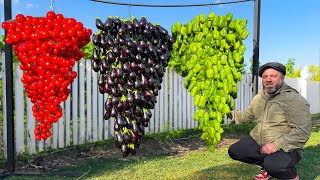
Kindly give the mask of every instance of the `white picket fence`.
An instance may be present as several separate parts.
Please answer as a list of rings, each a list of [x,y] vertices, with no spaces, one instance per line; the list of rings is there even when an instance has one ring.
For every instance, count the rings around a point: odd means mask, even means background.
[[[23,86],[20,80],[23,74],[17,64],[14,69],[14,92],[15,96],[14,100],[15,110],[14,124],[15,128],[15,149],[17,154],[25,153],[32,154],[43,151],[47,149],[55,149],[64,148],[69,146],[95,142],[111,138],[113,137],[113,132],[114,120],[112,119],[105,121],[103,117],[104,111],[104,103],[107,96],[99,93],[97,87],[97,73],[91,70],[91,60],[82,60],[74,66],[74,70],[79,74],[71,86],[71,93],[69,97],[65,102],[61,103],[64,113],[63,117],[56,123],[52,126],[53,135],[45,141],[36,141],[33,131],[36,124],[32,112],[32,104],[29,99],[24,97],[24,91]],[[146,128],[146,133],[157,133],[167,131],[196,128],[198,122],[193,120],[193,116],[195,109],[193,102],[193,98],[184,87],[184,78],[168,68],[163,78],[162,88],[159,93],[155,107],[152,111],[152,117],[148,128]],[[241,82],[238,82],[238,97],[235,101],[235,109],[245,110],[248,107],[253,95],[252,92],[251,75],[245,73]],[[6,157],[7,121],[5,114],[6,109],[5,100],[5,96],[3,96],[3,129],[0,128],[1,141],[0,142],[0,155]],[[314,104],[319,104],[320,96],[320,92],[316,98],[310,98]],[[301,84],[297,83],[292,79],[289,81],[301,90]],[[3,94],[5,95],[5,78],[3,78]],[[316,105],[313,106],[316,108],[316,113],[320,113],[320,108]],[[318,93],[320,90],[320,86],[318,86]],[[229,123],[226,119],[224,123]]]

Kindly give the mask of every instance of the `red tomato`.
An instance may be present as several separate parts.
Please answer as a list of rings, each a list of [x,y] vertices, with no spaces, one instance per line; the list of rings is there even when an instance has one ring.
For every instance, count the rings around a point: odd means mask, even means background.
[[[55,13],[53,11],[49,11],[48,13],[47,11],[46,18],[52,20],[55,18]]]
[[[2,23],[2,28],[6,30],[8,30],[9,26],[9,23],[5,21],[3,22]]]
[[[23,14],[20,14],[16,15],[15,19],[16,21],[21,23],[25,21],[25,16]]]

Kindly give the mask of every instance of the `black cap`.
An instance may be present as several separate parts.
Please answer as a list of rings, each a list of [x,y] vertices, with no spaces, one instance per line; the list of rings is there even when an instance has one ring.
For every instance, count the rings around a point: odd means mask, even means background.
[[[262,77],[263,72],[267,69],[271,68],[276,70],[280,72],[284,75],[286,75],[286,68],[283,64],[276,62],[269,62],[263,65],[259,68],[259,76]]]

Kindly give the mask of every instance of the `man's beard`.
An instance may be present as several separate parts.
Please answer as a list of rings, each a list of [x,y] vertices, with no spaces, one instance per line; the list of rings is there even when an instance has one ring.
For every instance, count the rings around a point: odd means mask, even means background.
[[[265,93],[270,95],[273,94],[278,90],[279,90],[283,83],[281,79],[278,84],[272,86],[268,86],[268,87],[265,85],[263,85],[263,89]]]

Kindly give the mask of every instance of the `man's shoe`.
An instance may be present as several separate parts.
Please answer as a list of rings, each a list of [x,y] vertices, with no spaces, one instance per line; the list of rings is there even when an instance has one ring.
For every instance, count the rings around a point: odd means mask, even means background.
[[[295,177],[290,180],[299,180],[299,176],[297,174]]]
[[[267,174],[266,170],[263,169],[261,173],[262,174],[259,174],[254,176],[254,180],[268,180],[272,177],[271,176]]]

